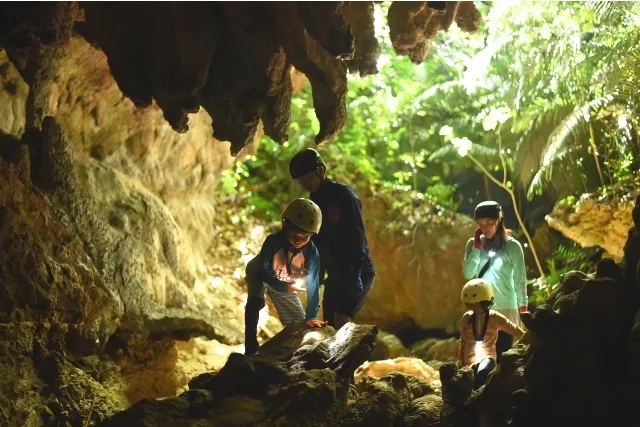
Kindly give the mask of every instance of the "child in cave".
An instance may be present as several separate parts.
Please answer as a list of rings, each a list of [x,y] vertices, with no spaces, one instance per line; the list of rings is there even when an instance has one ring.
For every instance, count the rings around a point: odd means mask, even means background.
[[[296,321],[305,321],[308,327],[323,327],[327,322],[318,321],[317,316],[319,305],[319,256],[316,246],[310,241],[312,234],[319,232],[322,220],[320,208],[311,200],[300,198],[289,203],[282,213],[283,229],[267,237],[258,255],[247,264],[245,278],[248,288],[248,296],[245,312],[245,355],[253,355],[258,353],[257,328],[260,310],[265,306],[265,290],[269,294],[276,307],[280,321],[286,326]],[[307,292],[307,309],[305,314],[298,292]],[[300,286],[306,281],[306,289]]]
[[[463,315],[461,327],[458,356],[459,363],[465,367],[471,366],[475,374],[474,385],[476,389],[484,384],[488,375],[496,366],[497,351],[496,344],[499,331],[503,331],[518,339],[524,334],[523,330],[500,313],[490,309],[494,302],[493,287],[488,281],[481,279],[473,279],[466,283],[462,290],[461,298],[470,310]]]

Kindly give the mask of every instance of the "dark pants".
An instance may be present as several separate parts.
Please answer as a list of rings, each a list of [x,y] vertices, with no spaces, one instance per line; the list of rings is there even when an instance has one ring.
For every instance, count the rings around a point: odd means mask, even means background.
[[[513,345],[513,336],[503,331],[498,331],[498,337],[496,343],[497,361],[499,364],[502,358],[502,353],[511,349]]]
[[[486,358],[481,361],[473,365],[472,368],[474,372],[474,383],[473,387],[476,389],[484,385],[486,381],[489,374],[495,368],[496,362],[490,358]]]
[[[323,300],[323,315],[324,319],[329,325],[334,326],[334,313],[345,314],[354,320],[361,309],[373,284],[375,277],[375,272],[371,270],[367,270],[363,271],[361,276],[363,288],[362,292],[355,296],[349,296],[344,294],[344,285],[343,280],[339,273],[330,270],[326,279]]]

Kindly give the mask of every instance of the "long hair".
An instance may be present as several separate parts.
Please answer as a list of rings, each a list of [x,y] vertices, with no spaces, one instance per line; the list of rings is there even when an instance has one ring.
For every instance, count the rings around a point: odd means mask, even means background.
[[[507,228],[504,224],[504,217],[501,216],[499,225],[498,226],[497,233],[501,238],[504,241],[506,241],[507,237],[513,233],[513,231],[512,230]]]

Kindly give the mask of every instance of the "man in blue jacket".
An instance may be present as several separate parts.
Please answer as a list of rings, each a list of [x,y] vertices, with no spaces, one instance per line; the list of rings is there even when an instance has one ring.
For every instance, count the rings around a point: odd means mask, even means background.
[[[245,355],[252,355],[258,353],[257,328],[260,310],[265,306],[265,290],[269,294],[276,307],[281,323],[286,326],[296,321],[305,320],[308,327],[320,327],[327,324],[316,319],[319,308],[319,270],[320,258],[316,247],[310,239],[313,234],[319,232],[322,221],[321,211],[313,201],[300,198],[292,201],[282,212],[283,228],[280,232],[269,235],[265,240],[259,254],[247,264],[245,280],[248,288],[248,297],[245,309]],[[298,292],[307,292],[307,308],[305,313]],[[301,286],[306,283],[306,289]]]
[[[373,284],[375,272],[370,255],[361,213],[361,203],[353,189],[346,185],[335,182],[326,177],[326,166],[318,152],[313,149],[303,149],[291,158],[289,165],[290,176],[298,181],[302,187],[311,193],[311,199],[320,207],[323,217],[322,227],[315,239],[320,253],[321,265],[320,276],[321,282],[326,276],[323,303],[324,319],[336,329],[353,320],[361,309]]]

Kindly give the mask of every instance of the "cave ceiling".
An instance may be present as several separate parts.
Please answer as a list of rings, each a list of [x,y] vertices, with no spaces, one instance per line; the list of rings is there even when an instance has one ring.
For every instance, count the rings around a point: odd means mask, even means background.
[[[145,108],[155,102],[162,110],[166,120],[176,132],[188,132],[188,115],[204,108],[213,119],[213,134],[216,139],[231,142],[232,153],[236,153],[253,140],[261,120],[266,135],[281,144],[287,140],[292,92],[290,74],[292,67],[305,74],[311,84],[314,108],[320,125],[315,141],[318,145],[331,140],[341,131],[346,119],[347,72],[364,76],[377,73],[376,63],[381,51],[374,29],[374,2],[330,2],[0,2],[0,48],[4,49],[31,89],[27,103],[27,126],[38,127],[47,113],[47,100],[43,92],[60,51],[74,35],[83,37],[106,54],[111,72],[122,92],[139,108]],[[430,41],[439,31],[447,31],[454,21],[463,31],[472,32],[478,28],[482,17],[472,2],[392,2],[386,18],[395,52],[418,64],[426,59]]]

